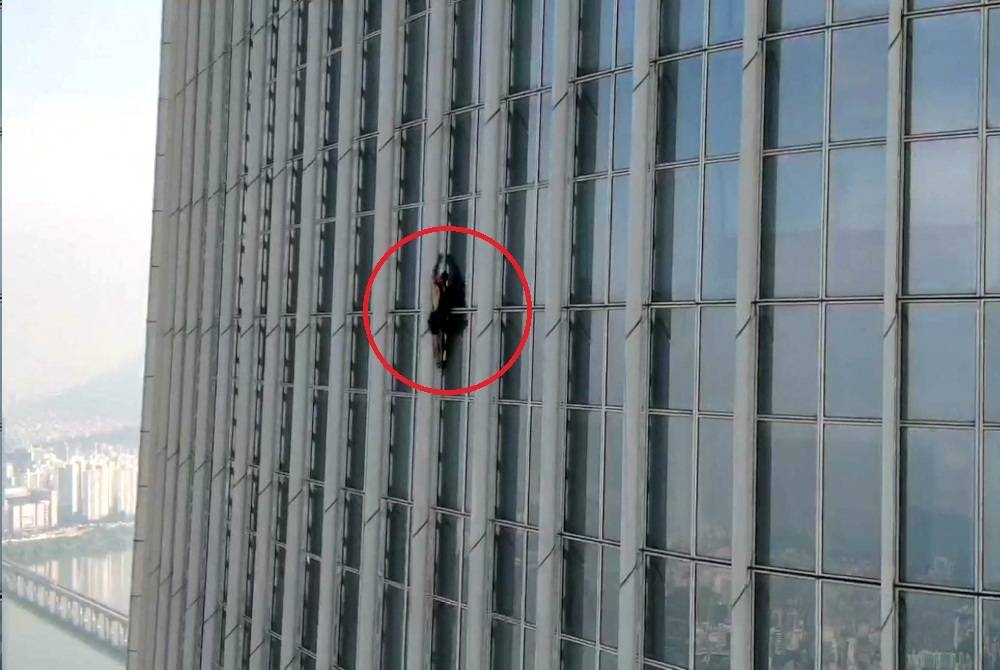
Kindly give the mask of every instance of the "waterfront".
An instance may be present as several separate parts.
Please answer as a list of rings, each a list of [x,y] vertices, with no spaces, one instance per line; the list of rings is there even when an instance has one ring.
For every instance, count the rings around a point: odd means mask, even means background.
[[[3,598],[3,661],[5,670],[34,670],[59,667],[70,663],[75,667],[91,670],[120,670],[125,667],[124,658],[117,658],[69,632],[10,598]]]

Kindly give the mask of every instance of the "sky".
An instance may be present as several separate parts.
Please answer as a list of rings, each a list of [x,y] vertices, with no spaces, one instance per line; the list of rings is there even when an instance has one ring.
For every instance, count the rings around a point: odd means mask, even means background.
[[[136,359],[143,351],[154,165],[161,3],[157,0],[9,0],[3,5],[2,72],[3,103],[2,188],[3,389],[4,406],[71,387]]]

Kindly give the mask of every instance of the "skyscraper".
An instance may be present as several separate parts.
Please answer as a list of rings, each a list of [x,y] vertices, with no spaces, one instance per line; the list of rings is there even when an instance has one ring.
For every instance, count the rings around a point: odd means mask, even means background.
[[[476,668],[970,668],[997,665],[1000,646],[1000,62],[1000,3],[947,0],[165,0],[145,390],[129,656],[131,667]],[[485,390],[443,397],[415,391],[389,374],[371,353],[362,320],[364,291],[376,259],[411,232],[443,224],[473,228],[505,244],[525,270],[535,311],[529,343],[511,371]],[[513,353],[529,318],[525,293],[504,259],[488,245],[454,233],[426,236],[393,254],[374,282],[369,310],[374,342],[396,371],[427,386],[455,390],[489,377]],[[433,263],[448,251],[466,276],[469,324],[443,372],[437,371],[427,326]]]

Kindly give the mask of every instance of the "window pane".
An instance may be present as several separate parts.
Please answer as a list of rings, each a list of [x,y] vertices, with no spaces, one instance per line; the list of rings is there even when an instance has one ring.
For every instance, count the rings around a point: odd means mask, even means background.
[[[880,573],[881,509],[881,428],[870,426],[831,425],[826,427],[824,446],[823,567],[826,572],[863,577],[878,578]]]
[[[611,235],[610,250],[611,254],[610,269],[609,302],[625,302],[629,283],[633,279],[633,275],[628,268],[628,246],[629,232],[631,221],[629,209],[629,175],[614,177],[612,183]]]
[[[605,539],[620,541],[621,513],[621,478],[623,427],[621,412],[607,412],[606,417],[604,455],[603,535]]]
[[[495,612],[513,618],[521,618],[523,573],[524,567],[524,547],[525,535],[523,531],[498,524],[495,538],[496,546],[495,553],[493,606]],[[459,567],[456,561],[454,568]]]
[[[739,48],[711,54],[708,60],[708,75],[706,137],[706,155],[713,156],[740,153],[741,110],[742,104],[742,52]]]
[[[451,134],[451,149],[449,177],[449,189],[450,195],[459,195],[472,192],[474,185],[473,177],[475,162],[474,154],[475,144],[475,126],[477,122],[477,113],[474,111],[463,114],[452,115]]]
[[[624,398],[625,338],[625,310],[618,310],[608,311],[607,348],[607,376],[606,383],[605,404],[612,406],[622,406]]]
[[[608,273],[609,225],[609,188],[606,178],[576,183],[574,197],[574,226],[573,230],[571,302],[579,304],[600,303],[605,301]]]
[[[985,459],[984,474],[985,488],[983,537],[984,541],[984,585],[988,589],[1000,592],[1000,431],[990,431],[985,434]],[[1000,646],[995,650],[1000,655]],[[1000,627],[1000,617],[996,622]],[[996,632],[1000,637],[1000,628]]]
[[[602,442],[601,413],[581,410],[569,410],[567,420],[566,478],[564,529],[568,532],[593,537],[600,537]]]
[[[631,73],[626,73],[615,77],[615,104],[613,138],[613,169],[629,168],[631,141],[632,93],[633,81]]]
[[[975,607],[973,598],[967,598],[911,592],[902,592],[900,596],[900,656],[907,659],[907,668],[921,662],[917,659],[948,659],[949,666],[955,668],[973,668],[975,661]]]
[[[576,404],[601,404],[604,378],[605,325],[605,313],[600,311],[572,311],[570,315],[570,333],[569,402]]]
[[[655,176],[652,287],[652,301],[663,301],[693,299],[695,294],[697,254],[698,250],[699,172],[697,166],[657,171]]]
[[[975,417],[976,377],[976,307],[970,304],[908,304],[904,310],[902,414],[904,419],[972,421]]]
[[[880,668],[880,594],[878,589],[825,582],[823,589],[822,661],[821,666],[825,668]]]
[[[767,306],[760,309],[760,333],[758,411],[762,414],[816,416],[818,367],[817,340],[817,312],[814,306]]]
[[[660,4],[659,32],[660,38],[660,54],[664,55],[696,48],[703,44],[703,40],[706,0],[663,0]]]
[[[620,576],[619,557],[618,549],[610,547],[603,548],[602,574],[601,613],[600,640],[602,644],[614,647],[618,645],[618,596]],[[606,667],[602,657],[602,669]]]
[[[986,210],[986,291],[994,293],[1000,293],[1000,138],[994,136],[987,139]]]
[[[364,41],[362,63],[361,117],[360,122],[360,132],[365,133],[373,132],[377,129],[380,46],[380,36],[377,35]]]
[[[763,203],[761,241],[760,291],[763,297],[807,297],[819,295],[819,265],[822,213],[822,174],[821,153],[814,153],[783,155],[765,158],[763,177]]]
[[[699,381],[700,408],[704,410],[733,412],[735,356],[735,310],[731,307],[704,307],[701,316],[701,331]]]
[[[755,652],[755,668],[782,669],[806,669],[815,667],[815,581],[759,574],[756,583],[754,640]]]
[[[841,21],[859,18],[875,16],[883,16],[887,14],[888,10],[888,0],[834,0],[834,6],[833,17],[835,21]]]
[[[712,45],[728,41],[742,39],[743,31],[744,4],[743,0],[711,0],[710,9],[709,41]]]
[[[565,539],[563,543],[563,596],[562,601],[563,631],[568,634],[586,640],[595,641],[597,630],[597,611],[594,605],[599,602],[600,584],[600,550],[598,545]],[[583,666],[570,665],[574,668]]]
[[[987,87],[989,96],[988,101],[988,124],[992,129],[1000,125],[1000,11],[994,10],[989,13],[988,64],[988,80]]]
[[[1000,302],[989,302],[984,304],[985,320],[985,355],[986,359],[985,380],[985,420],[992,422],[1000,422]]]
[[[823,125],[825,50],[823,34],[768,42],[766,46],[765,89],[765,148],[784,147],[821,142]],[[785,0],[790,4],[807,4],[802,0]]]
[[[617,45],[616,62],[619,66],[632,64],[634,52],[635,8],[635,0],[620,0],[617,19]]]
[[[695,622],[695,670],[725,670],[730,667],[729,646],[731,583],[729,569],[705,565],[696,565]]]
[[[705,165],[705,203],[703,240],[704,250],[702,273],[702,298],[707,299],[735,299],[738,230],[739,224],[739,162],[725,162]]]
[[[649,418],[647,518],[646,545],[660,549],[690,553],[692,453],[692,425],[689,417],[671,417],[652,415]]]
[[[832,305],[828,307],[826,328],[825,400],[827,416],[866,418],[877,418],[881,416],[882,386],[882,304],[868,305]]]
[[[884,136],[886,131],[887,51],[887,27],[884,23],[871,26],[833,32],[833,40],[831,140],[842,140]]]
[[[463,549],[462,524],[458,517],[448,514],[438,514],[437,519],[437,535],[435,544],[436,558],[434,589],[434,594],[443,597],[455,600],[459,600],[461,585],[461,557]],[[498,551],[503,554],[504,548]]]
[[[426,17],[421,17],[406,24],[404,44],[404,65],[402,95],[402,122],[417,120],[423,116],[423,101],[425,87],[424,76],[424,63],[426,48]]]
[[[979,144],[976,138],[912,143],[907,148],[907,219],[905,229],[904,287],[908,294],[971,292],[975,291],[977,271],[979,215],[978,180]]]
[[[983,655],[986,670],[996,670],[1000,665],[1000,600],[985,600],[983,606],[984,617],[983,630]]]
[[[767,28],[769,32],[777,32],[821,24],[825,22],[826,10],[826,0],[767,0]]]
[[[496,495],[497,499],[495,513],[497,518],[513,521],[523,521],[527,491],[528,453],[526,441],[527,435],[527,408],[523,406],[502,404],[499,407],[499,436],[497,454],[497,474]]]
[[[577,109],[576,175],[590,174],[606,170],[610,156],[610,146],[612,87],[613,81],[609,76],[594,81],[590,81],[578,86]]]
[[[910,97],[908,125],[910,133],[918,133],[975,128],[978,124],[980,55],[980,22],[978,13],[966,13],[916,19],[910,23],[910,54],[909,83]]]
[[[815,565],[815,551],[816,443],[815,427],[811,425],[761,422],[758,434],[758,463],[757,558],[762,564],[813,571]]]
[[[542,18],[543,0],[512,0],[511,5],[510,88],[512,92],[526,90],[537,84],[542,57],[540,40],[536,39],[534,27]]]
[[[657,154],[657,163],[666,163],[694,158],[699,155],[700,143],[702,92],[702,56],[667,62],[659,67]]]
[[[827,294],[834,296],[880,295],[883,291],[885,210],[885,160],[883,147],[861,147],[847,149],[831,150],[830,155],[828,233]]]
[[[732,422],[727,419],[701,419],[699,426],[698,451],[697,518],[697,554],[716,558],[729,559],[731,554],[732,496]]]
[[[901,574],[905,581],[964,587],[973,587],[975,476],[975,447],[973,431],[904,428],[901,455],[902,480],[901,523]]]
[[[686,561],[651,556],[647,558],[645,573],[646,589],[644,623],[644,654],[648,659],[687,668],[689,653],[690,609],[690,564]]]
[[[475,100],[476,67],[478,63],[478,56],[476,40],[476,2],[460,2],[455,5],[454,42],[452,99],[452,107],[457,108],[472,104]]]
[[[650,381],[650,406],[656,408],[693,409],[695,350],[695,310],[691,308],[675,308],[667,310],[654,310],[652,314],[651,330]]]
[[[614,26],[615,0],[581,0],[579,8],[579,29],[578,72],[582,74],[594,72],[612,67],[613,62],[615,35]]]

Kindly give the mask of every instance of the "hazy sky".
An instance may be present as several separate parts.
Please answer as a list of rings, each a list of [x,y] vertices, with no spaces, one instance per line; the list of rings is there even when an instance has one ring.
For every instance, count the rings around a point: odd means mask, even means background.
[[[3,7],[2,81],[3,93],[3,395],[5,400],[20,399],[69,387],[141,355],[143,346],[152,200],[160,24],[160,0],[8,0]]]

